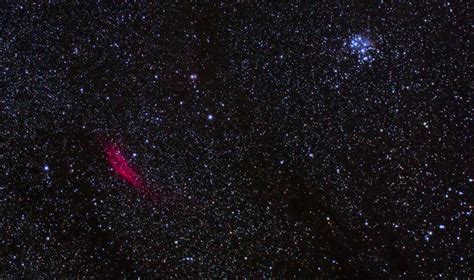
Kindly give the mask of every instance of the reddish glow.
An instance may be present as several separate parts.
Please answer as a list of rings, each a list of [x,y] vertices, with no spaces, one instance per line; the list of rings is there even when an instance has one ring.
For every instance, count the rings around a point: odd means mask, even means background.
[[[134,168],[129,164],[118,146],[114,144],[108,144],[105,149],[106,155],[107,155],[107,159],[109,163],[116,173],[120,174],[120,177],[134,187],[137,191],[146,191],[146,186],[140,176]]]
[[[108,162],[115,172],[125,181],[129,184],[142,195],[152,202],[161,204],[167,202],[173,202],[175,205],[177,202],[175,193],[159,187],[152,187],[149,182],[142,177],[139,173],[129,162],[120,146],[110,141],[105,141],[104,150]]]

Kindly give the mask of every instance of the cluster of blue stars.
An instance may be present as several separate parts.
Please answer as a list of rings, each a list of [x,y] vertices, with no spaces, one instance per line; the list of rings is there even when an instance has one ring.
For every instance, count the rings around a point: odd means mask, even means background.
[[[360,35],[356,35],[351,38],[350,43],[350,48],[352,53],[357,55],[360,62],[372,62],[374,59],[373,54],[376,50],[373,46],[369,39]]]

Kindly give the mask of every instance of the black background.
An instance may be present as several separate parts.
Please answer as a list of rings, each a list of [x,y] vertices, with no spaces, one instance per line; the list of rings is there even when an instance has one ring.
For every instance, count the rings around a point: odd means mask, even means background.
[[[336,279],[448,278],[472,276],[472,227],[468,225],[472,212],[471,138],[472,98],[469,4],[444,2],[361,5],[349,2],[332,4],[187,4],[163,3],[98,5],[92,4],[3,4],[1,20],[0,167],[0,273],[14,278],[91,277],[202,278],[267,277]],[[108,164],[103,149],[106,142],[120,143],[126,158],[156,191],[172,193],[173,200],[149,201],[114,173]],[[349,48],[350,39],[359,34],[371,42],[374,61],[364,62]]]

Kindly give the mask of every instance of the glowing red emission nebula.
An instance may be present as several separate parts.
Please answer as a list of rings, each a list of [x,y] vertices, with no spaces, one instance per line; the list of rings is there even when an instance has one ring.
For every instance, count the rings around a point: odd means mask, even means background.
[[[120,146],[111,141],[104,141],[104,151],[106,155],[106,158],[109,164],[116,173],[133,188],[149,201],[153,203],[158,203],[161,205],[164,203],[173,202],[173,204],[177,204],[176,195],[174,192],[159,187],[153,186],[143,177],[140,174],[129,162]]]
[[[110,143],[105,146],[105,152],[109,163],[116,173],[120,175],[121,178],[127,182],[137,190],[141,192],[145,192],[147,188],[144,182],[140,176],[134,168],[128,163],[126,158],[123,155],[119,147],[114,144]]]

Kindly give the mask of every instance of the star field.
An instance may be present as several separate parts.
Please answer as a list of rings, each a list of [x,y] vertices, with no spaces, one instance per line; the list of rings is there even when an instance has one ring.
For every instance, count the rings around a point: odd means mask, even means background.
[[[0,47],[0,278],[17,279],[83,278],[112,279],[199,278],[358,279],[465,279],[473,277],[472,248],[472,115],[471,8],[468,2],[400,3],[354,4],[250,3],[192,4],[171,2],[122,4],[57,4],[2,4]]]

